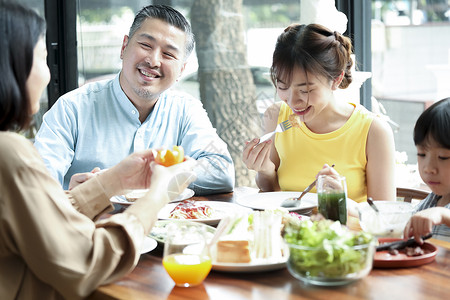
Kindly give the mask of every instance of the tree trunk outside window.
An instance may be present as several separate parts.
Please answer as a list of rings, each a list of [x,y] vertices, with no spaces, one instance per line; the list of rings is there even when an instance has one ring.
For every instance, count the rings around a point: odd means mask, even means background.
[[[255,87],[251,71],[247,63],[246,54],[245,33],[242,12],[242,0],[195,0],[191,9],[191,21],[196,40],[196,49],[199,67],[198,74],[200,85],[200,94],[202,102],[211,120],[219,135],[227,144],[235,165],[236,173],[236,186],[255,186],[254,179],[254,172],[248,170],[242,160],[242,152],[245,142],[260,134],[259,126],[260,119],[256,109],[255,96]]]

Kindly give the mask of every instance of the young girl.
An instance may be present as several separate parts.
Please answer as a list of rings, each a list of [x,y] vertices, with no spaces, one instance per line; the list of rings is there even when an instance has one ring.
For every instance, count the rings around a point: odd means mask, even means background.
[[[450,97],[437,102],[424,111],[418,119],[414,129],[414,142],[417,149],[419,173],[422,179],[432,191],[424,200],[419,203],[416,209],[416,213],[410,220],[406,226],[404,232],[404,237],[409,237],[413,236],[419,243],[423,243],[421,237],[431,232],[434,238],[450,241]]]
[[[352,65],[350,39],[317,24],[308,25],[290,25],[278,38],[273,56],[271,71],[272,80],[282,101],[270,106],[264,116],[265,132],[272,132],[277,124],[288,119],[293,114],[301,121],[299,128],[295,127],[275,135],[274,139],[258,144],[258,137],[248,142],[243,151],[243,160],[248,168],[257,171],[256,183],[263,192],[282,190],[302,191],[315,179],[317,172],[324,174],[333,172],[328,165],[335,164],[335,170],[346,177],[349,198],[359,202],[365,201],[369,196],[376,200],[395,200],[394,169],[394,144],[392,131],[388,124],[368,111],[361,105],[336,99],[333,92],[340,88],[347,88],[352,81],[351,69]]]

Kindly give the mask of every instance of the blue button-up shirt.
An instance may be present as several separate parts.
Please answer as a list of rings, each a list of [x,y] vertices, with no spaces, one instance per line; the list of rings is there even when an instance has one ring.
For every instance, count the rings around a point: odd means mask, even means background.
[[[116,164],[133,152],[149,148],[166,148],[171,149],[173,145],[180,145],[184,148],[185,154],[199,161],[196,168],[197,180],[189,186],[198,194],[218,193],[232,191],[234,184],[234,166],[226,144],[220,139],[212,125],[200,101],[186,94],[169,90],[161,94],[152,111],[143,123],[140,122],[138,110],[121,90],[118,74],[114,79],[90,83],[62,96],[44,116],[42,124],[35,138],[35,145],[52,175],[67,189],[72,175],[78,173],[91,171],[94,167],[109,168]]]

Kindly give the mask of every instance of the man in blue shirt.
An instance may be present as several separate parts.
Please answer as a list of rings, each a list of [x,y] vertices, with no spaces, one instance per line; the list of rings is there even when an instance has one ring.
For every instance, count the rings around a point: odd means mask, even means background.
[[[198,179],[189,186],[198,195],[233,191],[234,182],[234,166],[226,144],[220,139],[212,125],[200,101],[182,93],[168,90],[180,76],[185,67],[187,59],[194,47],[194,38],[189,24],[179,12],[170,7],[161,5],[149,5],[138,12],[128,34],[124,38],[121,51],[122,69],[114,79],[90,83],[62,96],[45,115],[40,129],[35,140],[35,145],[51,173],[67,190],[71,178],[74,174],[89,172],[97,167],[101,169],[111,167],[133,152],[149,148],[170,148],[174,145],[181,145],[187,155],[199,161],[195,170]]]

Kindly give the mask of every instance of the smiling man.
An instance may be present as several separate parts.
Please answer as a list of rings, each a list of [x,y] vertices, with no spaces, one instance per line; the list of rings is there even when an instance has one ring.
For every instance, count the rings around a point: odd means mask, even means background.
[[[234,184],[234,166],[226,144],[220,139],[212,125],[200,101],[186,94],[168,90],[183,73],[188,58],[194,47],[194,38],[189,24],[179,12],[168,6],[160,5],[150,5],[140,10],[137,14],[128,34],[124,37],[120,55],[122,62],[122,70],[114,79],[90,83],[62,96],[45,115],[40,129],[36,137],[35,145],[53,176],[67,189],[72,175],[79,173],[86,173],[86,179],[95,168],[105,169],[116,164],[129,154],[147,148],[171,148],[175,145],[183,147],[186,155],[199,161],[196,168],[197,180],[189,186],[199,195],[232,191]]]

